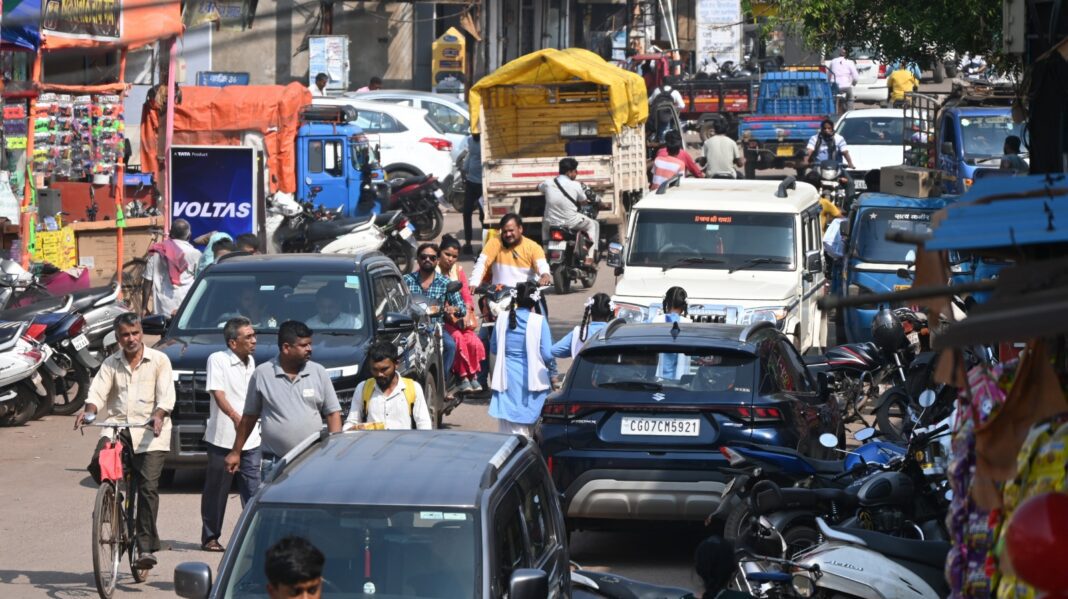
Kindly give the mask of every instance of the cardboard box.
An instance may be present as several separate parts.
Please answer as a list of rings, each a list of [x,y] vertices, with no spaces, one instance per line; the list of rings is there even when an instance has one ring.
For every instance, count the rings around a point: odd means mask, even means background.
[[[899,165],[901,166],[882,167],[880,175],[880,192],[892,194],[915,198],[938,197],[941,192],[941,171],[918,167]]]
[[[70,225],[75,232],[78,254],[78,264],[89,268],[91,285],[95,287],[110,284],[116,272],[117,244],[117,232],[113,221],[75,222]],[[135,258],[143,258],[153,240],[149,227],[162,226],[160,218],[127,219],[127,226],[124,230],[123,251],[123,262],[126,263]]]

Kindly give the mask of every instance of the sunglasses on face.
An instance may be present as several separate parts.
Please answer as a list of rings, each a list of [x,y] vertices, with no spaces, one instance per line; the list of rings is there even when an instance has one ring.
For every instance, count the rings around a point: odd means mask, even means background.
[[[422,254],[419,256],[420,260],[435,260],[439,257],[438,256],[437,254]]]

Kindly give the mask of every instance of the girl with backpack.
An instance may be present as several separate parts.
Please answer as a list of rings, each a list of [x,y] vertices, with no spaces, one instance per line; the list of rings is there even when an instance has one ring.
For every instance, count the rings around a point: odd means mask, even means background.
[[[541,292],[535,283],[521,282],[513,291],[512,309],[500,315],[491,339],[490,352],[496,354],[490,384],[492,392],[489,415],[497,419],[499,432],[532,437],[532,427],[538,420],[543,405],[551,387],[547,362],[552,359],[552,338],[547,320],[540,312]]]
[[[604,328],[614,315],[614,304],[606,293],[598,293],[586,300],[582,323],[554,344],[552,348],[552,356],[558,358],[575,358],[588,339]]]

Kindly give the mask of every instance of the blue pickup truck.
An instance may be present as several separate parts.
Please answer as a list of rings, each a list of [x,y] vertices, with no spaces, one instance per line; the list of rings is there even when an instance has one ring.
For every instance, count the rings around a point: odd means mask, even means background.
[[[756,170],[796,166],[801,174],[807,141],[819,131],[821,121],[834,113],[834,95],[825,73],[819,70],[804,71],[783,71],[764,74],[760,82],[756,110],[753,114],[740,118],[739,134],[745,154],[745,176],[754,179]]]
[[[1023,138],[1023,123],[1013,123],[1011,106],[978,106],[962,104],[958,105],[948,105],[940,112],[937,125],[940,144],[937,150],[937,168],[947,175],[943,179],[945,193],[963,194],[972,186],[977,178],[1005,174],[998,171],[1002,155],[1005,138],[1011,135]]]
[[[379,165],[377,153],[360,127],[354,123],[356,112],[349,107],[309,105],[301,113],[301,124],[296,137],[296,150],[297,198],[331,210],[341,207],[344,216],[363,216],[382,211],[381,200],[375,183],[384,180],[384,173]]]

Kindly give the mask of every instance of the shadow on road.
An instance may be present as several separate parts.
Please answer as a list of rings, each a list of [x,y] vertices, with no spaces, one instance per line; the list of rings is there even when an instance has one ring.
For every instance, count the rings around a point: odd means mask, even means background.
[[[0,584],[13,585],[2,593],[7,597],[26,596],[17,590],[21,586],[26,590],[31,588],[44,592],[45,596],[55,599],[68,599],[98,597],[91,571],[81,573],[49,571],[15,570],[0,570]],[[133,583],[132,578],[128,575],[121,575],[116,591],[117,596],[148,592],[158,590],[173,592],[173,582],[160,580],[142,585]]]

